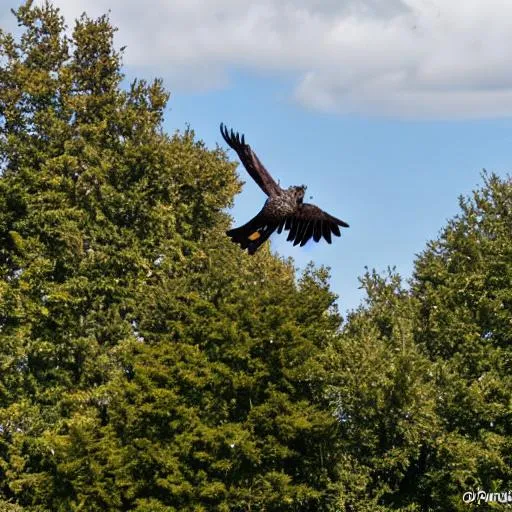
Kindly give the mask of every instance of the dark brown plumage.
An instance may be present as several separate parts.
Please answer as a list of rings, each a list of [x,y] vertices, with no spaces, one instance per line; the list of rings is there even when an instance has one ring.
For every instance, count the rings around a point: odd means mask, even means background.
[[[247,171],[268,197],[261,211],[245,225],[230,230],[226,232],[233,242],[237,243],[244,249],[248,249],[249,254],[254,254],[259,247],[265,242],[276,229],[279,234],[284,230],[289,231],[287,240],[292,241],[294,245],[304,246],[311,238],[317,243],[322,237],[330,244],[332,240],[331,235],[340,236],[340,227],[350,227],[347,223],[325,212],[313,204],[303,203],[306,186],[293,186],[283,190],[275,181],[260,161],[249,145],[245,143],[245,138],[232,130],[228,132],[227,128],[221,123],[220,128],[223,138],[230,147],[235,150]]]

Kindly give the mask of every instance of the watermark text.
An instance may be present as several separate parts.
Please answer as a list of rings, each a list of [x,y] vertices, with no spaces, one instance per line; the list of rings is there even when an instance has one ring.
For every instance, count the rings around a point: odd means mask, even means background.
[[[501,492],[488,492],[481,490],[476,491],[468,491],[463,494],[462,498],[465,503],[490,503],[492,502],[505,504],[506,503],[512,505],[512,490]]]

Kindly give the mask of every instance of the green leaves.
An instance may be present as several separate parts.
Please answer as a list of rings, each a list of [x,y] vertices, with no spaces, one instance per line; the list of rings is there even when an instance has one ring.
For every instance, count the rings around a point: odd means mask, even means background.
[[[230,220],[224,211],[242,186],[223,150],[206,148],[190,128],[168,137],[161,126],[169,96],[161,81],[136,80],[123,90],[121,52],[114,49],[114,29],[106,16],[94,20],[82,15],[68,36],[59,11],[50,4],[25,3],[15,13],[23,32],[20,39],[0,32],[0,464],[0,510],[73,510],[206,511],[463,510],[462,493],[471,489],[506,490],[510,475],[510,346],[512,291],[511,182],[485,173],[483,189],[460,201],[461,212],[416,260],[414,277],[408,288],[392,269],[384,276],[368,271],[360,280],[369,298],[342,323],[330,288],[328,269],[309,266],[297,281],[292,262],[279,259],[266,248],[249,258],[224,236]]]
[[[510,407],[512,384],[509,371],[511,310],[507,301],[512,285],[510,278],[510,222],[511,182],[484,173],[484,186],[469,199],[460,199],[461,213],[448,223],[438,240],[431,242],[416,261],[414,278],[406,290],[399,276],[389,269],[386,276],[368,271],[361,280],[367,294],[366,304],[350,314],[339,338],[333,338],[324,355],[334,377],[329,394],[337,415],[344,451],[351,456],[348,467],[341,466],[341,480],[346,482],[345,492],[353,506],[373,508],[384,504],[387,510],[425,509],[465,510],[461,495],[469,489],[504,489],[511,478],[509,469]],[[360,464],[361,478],[356,484],[345,475],[355,460]]]
[[[336,424],[321,391],[327,376],[318,358],[326,337],[334,335],[340,321],[333,308],[334,297],[327,288],[328,272],[311,268],[297,286],[292,265],[264,251],[250,259],[224,237],[230,220],[224,211],[240,188],[234,166],[220,149],[208,150],[190,128],[168,137],[161,127],[168,96],[160,81],[135,80],[127,89],[121,89],[121,52],[114,50],[114,30],[106,16],[94,20],[82,15],[68,36],[58,10],[47,3],[40,7],[28,2],[15,12],[23,31],[20,41],[2,33],[0,40],[2,87],[0,91],[0,151],[3,168],[0,180],[0,367],[0,494],[34,510],[210,510],[255,509],[273,510],[322,509],[332,495],[333,465],[337,453]]]

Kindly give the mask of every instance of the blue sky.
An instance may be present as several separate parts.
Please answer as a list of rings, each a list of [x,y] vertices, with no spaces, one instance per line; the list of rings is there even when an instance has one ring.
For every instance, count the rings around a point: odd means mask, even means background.
[[[218,128],[221,121],[241,132],[273,175],[285,186],[306,183],[313,202],[351,225],[332,245],[308,243],[304,248],[294,247],[281,235],[271,237],[272,249],[284,256],[292,256],[299,268],[311,261],[332,267],[332,288],[339,296],[340,311],[357,307],[363,296],[357,279],[367,266],[381,271],[392,265],[406,278],[411,275],[414,258],[458,210],[458,197],[480,185],[482,167],[505,177],[512,164],[512,7],[501,0],[380,0],[337,1],[331,0],[264,0],[241,2],[234,0],[149,0],[143,3],[132,0],[61,0],[54,3],[62,8],[69,25],[84,9],[94,17],[110,9],[112,22],[120,28],[116,35],[117,46],[126,45],[125,60],[127,77],[162,77],[171,94],[165,125],[170,133],[189,124],[210,147],[223,143]],[[240,166],[239,171],[246,184],[231,213],[237,225],[246,222],[261,206],[265,197]],[[2,27],[13,28],[8,9],[16,3],[3,2],[0,11]]]
[[[310,242],[303,248],[295,247],[276,234],[271,237],[272,248],[282,255],[293,257],[297,265],[303,268],[309,261],[330,266],[332,270],[332,288],[340,297],[338,302],[341,312],[356,307],[363,297],[357,277],[364,273],[364,266],[382,271],[394,265],[403,277],[410,277],[415,256],[424,249],[427,241],[436,237],[448,219],[458,213],[458,195],[468,194],[482,183],[481,169],[492,170],[503,176],[512,169],[512,120],[422,121],[388,119],[319,113],[296,106],[287,95],[287,84],[261,77],[237,74],[231,85],[222,90],[205,93],[173,96],[166,124],[168,130],[181,129],[188,122],[211,148],[217,143],[225,147],[218,131],[219,119],[246,134],[246,139],[266,166],[283,185],[308,184],[307,197],[314,196],[312,201],[351,225],[332,245]],[[265,196],[240,166],[238,171],[246,183],[232,211],[236,225],[246,222],[262,206]]]

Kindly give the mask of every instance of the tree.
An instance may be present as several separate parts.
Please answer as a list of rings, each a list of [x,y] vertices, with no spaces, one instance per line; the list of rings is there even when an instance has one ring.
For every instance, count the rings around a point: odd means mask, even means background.
[[[438,240],[431,242],[416,262],[412,293],[420,300],[416,338],[418,344],[435,364],[435,373],[439,394],[436,408],[444,426],[444,431],[433,459],[430,474],[433,504],[437,505],[450,496],[454,509],[463,510],[465,505],[460,503],[460,494],[469,489],[483,489],[489,492],[507,491],[512,481],[511,461],[512,451],[512,425],[511,421],[512,377],[510,370],[512,329],[512,181],[484,172],[484,186],[469,198],[460,197],[461,213],[448,223]]]
[[[336,493],[338,441],[335,422],[322,391],[328,377],[319,357],[328,337],[335,334],[340,322],[324,269],[309,269],[297,284],[291,263],[280,260],[265,250],[251,259],[237,250],[223,234],[230,221],[224,210],[240,187],[234,168],[220,149],[209,151],[190,129],[170,137],[161,128],[168,95],[160,82],[133,81],[127,90],[122,89],[121,54],[113,48],[114,29],[105,15],[94,21],[83,14],[68,37],[59,11],[48,2],[39,7],[28,1],[14,12],[24,33],[19,40],[4,32],[0,33],[0,153],[1,157],[0,206],[0,496],[31,510],[328,510]]]
[[[512,309],[512,182],[485,174],[483,187],[469,199],[461,199],[461,212],[416,260],[414,277],[408,289],[393,270],[384,276],[369,271],[361,280],[369,298],[342,323],[328,286],[328,269],[309,267],[297,281],[292,261],[283,261],[265,249],[248,258],[223,235],[230,221],[224,210],[240,187],[234,167],[221,149],[208,150],[191,129],[169,136],[161,128],[168,96],[160,81],[135,80],[122,89],[121,55],[112,44],[115,31],[106,16],[95,20],[82,15],[68,37],[60,12],[49,3],[37,7],[30,0],[14,12],[23,31],[21,38],[0,32],[0,507],[10,510],[267,511],[386,511],[467,510],[460,497],[467,490],[505,491],[510,487],[512,378],[510,374]]]
[[[340,498],[341,510],[354,511],[423,510],[420,506],[425,497],[424,476],[428,468],[426,456],[435,444],[440,428],[439,420],[435,410],[436,390],[433,381],[433,365],[418,348],[414,339],[414,331],[417,302],[403,286],[399,275],[390,269],[385,277],[368,271],[360,280],[367,294],[366,303],[350,314],[340,336],[334,339],[325,356],[331,365],[332,381],[329,392],[339,423],[339,434],[342,441],[346,467],[344,474],[345,489]]]
[[[450,221],[437,240],[431,242],[415,262],[415,272],[408,289],[402,286],[400,276],[391,271],[385,277],[370,271],[361,280],[368,297],[366,303],[349,315],[339,337],[334,337],[324,356],[332,368],[330,394],[339,422],[344,455],[357,470],[357,478],[351,478],[348,469],[343,475],[345,490],[341,495],[341,506],[348,510],[466,510],[468,505],[461,500],[466,491],[507,492],[512,481],[510,404],[512,399],[512,377],[510,372],[512,319],[512,181],[484,173],[484,186],[469,198],[460,198],[461,213]]]

